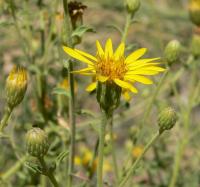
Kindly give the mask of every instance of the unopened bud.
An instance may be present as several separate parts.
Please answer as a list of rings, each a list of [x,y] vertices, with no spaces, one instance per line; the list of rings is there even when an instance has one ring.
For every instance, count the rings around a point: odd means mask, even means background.
[[[133,15],[139,10],[140,6],[140,0],[126,0],[126,7],[128,12]]]
[[[32,156],[37,157],[42,157],[46,155],[49,148],[48,138],[44,130],[43,130],[39,128],[35,127],[28,131],[26,135],[26,145],[28,153]]]
[[[175,124],[178,118],[178,117],[174,109],[170,107],[168,107],[166,108],[160,112],[158,119],[158,124],[160,128],[159,130],[160,132],[161,133],[166,130],[169,130],[174,127]]]
[[[27,86],[27,71],[22,67],[18,67],[14,66],[14,67],[11,71],[7,79],[6,84],[6,97],[7,103],[10,108],[14,108],[15,107],[19,104],[20,104],[23,99],[26,92]]]
[[[170,65],[178,61],[180,56],[181,47],[180,42],[176,40],[173,40],[169,42],[166,47],[164,52],[164,56],[168,64]]]
[[[107,82],[108,83],[104,83],[98,82],[97,89],[97,101],[99,102],[100,106],[101,110],[102,109],[108,114],[118,107],[120,102],[121,92],[121,87],[115,84]]]
[[[190,0],[189,5],[189,13],[191,21],[195,24],[195,25],[200,26],[200,0]]]

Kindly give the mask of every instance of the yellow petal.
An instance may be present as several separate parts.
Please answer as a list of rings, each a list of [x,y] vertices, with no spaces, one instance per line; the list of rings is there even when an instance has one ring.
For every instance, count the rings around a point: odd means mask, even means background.
[[[114,56],[113,55],[113,49],[112,44],[112,40],[110,38],[106,41],[105,50],[105,54],[106,58]]]
[[[125,89],[127,89],[134,93],[137,93],[139,91],[129,83],[121,80],[119,79],[114,79],[114,82],[119,86]]]
[[[147,67],[159,65],[161,63],[142,63],[140,64],[135,64],[135,66],[128,67],[128,70],[133,70],[141,68],[142,69]]]
[[[104,76],[100,75],[98,75],[97,78],[100,82],[104,82],[108,80],[109,77]]]
[[[147,59],[142,59],[134,61],[132,61],[127,65],[128,67],[132,66],[136,66],[134,65],[136,64],[146,63],[154,61],[161,59],[159,58],[151,58]]]
[[[99,41],[97,39],[96,44],[97,50],[97,54],[100,56],[104,56],[104,52],[101,45]]]
[[[81,51],[77,49],[75,49],[75,51],[88,58],[96,62],[97,61],[96,57],[93,56],[85,52]]]
[[[140,49],[139,49],[130,54],[125,60],[125,63],[128,64],[133,62],[134,61],[135,61],[145,54],[145,52],[148,50],[146,48],[142,48]]]
[[[134,71],[128,71],[125,75],[125,76],[128,75],[155,75],[160,73],[158,71],[148,70],[136,70]]]
[[[78,74],[88,76],[93,76],[97,74],[95,73],[84,73],[86,72],[82,73],[82,72]]]
[[[124,56],[125,44],[123,43],[122,42],[116,50],[114,54],[115,59],[119,59],[119,58]]]
[[[125,75],[124,78],[124,80],[132,81],[136,82],[135,81],[145,84],[152,84],[153,82],[149,79],[143,76],[139,75]]]
[[[90,92],[94,90],[95,89],[96,89],[97,84],[98,83],[94,82],[90,84],[89,84],[86,89],[86,91]]]
[[[85,63],[90,65],[94,65],[93,62],[92,62],[86,58],[84,57],[73,49],[69,48],[70,47],[63,46],[63,50],[70,56]]]
[[[145,70],[149,70],[161,72],[165,71],[165,69],[160,67],[154,66],[148,66],[140,69]]]
[[[131,100],[131,95],[130,97],[129,90],[128,92],[127,90],[122,93],[122,94],[125,100],[128,102]]]
[[[94,71],[94,68],[85,68],[83,69],[70,72],[73,73],[85,73],[89,71]]]

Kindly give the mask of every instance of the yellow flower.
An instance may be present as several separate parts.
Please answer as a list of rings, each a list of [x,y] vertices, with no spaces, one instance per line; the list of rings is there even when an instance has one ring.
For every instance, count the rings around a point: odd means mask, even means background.
[[[87,91],[91,91],[95,89],[98,81],[103,83],[108,82],[112,84],[114,83],[120,87],[124,89],[132,92],[137,94],[138,90],[131,83],[139,82],[145,84],[152,84],[153,82],[149,79],[144,76],[149,75],[155,75],[159,73],[164,71],[164,68],[158,67],[160,63],[154,62],[160,58],[154,58],[140,59],[145,53],[147,49],[143,48],[136,50],[126,57],[125,57],[124,53],[125,49],[125,44],[121,43],[114,53],[113,50],[112,43],[111,39],[108,39],[105,45],[105,49],[104,51],[99,41],[96,41],[97,52],[95,56],[93,56],[85,52],[75,49],[70,48],[65,46],[63,48],[66,53],[70,56],[74,58],[87,64],[88,67],[77,71],[72,72],[84,75],[95,76],[97,81],[92,83],[86,88]]]
[[[79,156],[75,156],[74,161],[75,165],[80,166],[81,164],[81,158]]]
[[[137,146],[132,149],[132,154],[133,158],[137,158],[142,154],[143,148],[142,146]]]

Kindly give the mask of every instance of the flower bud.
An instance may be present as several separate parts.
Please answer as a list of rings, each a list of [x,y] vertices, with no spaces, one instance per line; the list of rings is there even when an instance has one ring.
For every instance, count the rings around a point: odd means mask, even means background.
[[[169,42],[166,47],[164,53],[165,58],[169,65],[170,65],[178,61],[180,56],[180,51],[181,47],[180,42],[176,40],[173,40]]]
[[[20,104],[23,99],[26,92],[27,86],[27,71],[22,67],[20,67],[14,66],[9,75],[6,81],[6,97],[7,103],[10,108],[14,108],[15,107],[19,104]]]
[[[166,108],[160,112],[158,119],[158,124],[160,128],[159,130],[160,132],[161,133],[166,130],[170,130],[175,124],[178,118],[178,117],[174,109],[170,107],[168,107]]]
[[[190,18],[193,23],[198,26],[200,26],[200,1],[198,0],[190,0],[189,5],[189,12]]]
[[[48,138],[46,134],[42,129],[35,127],[28,131],[26,135],[26,145],[28,153],[32,156],[37,157],[42,157],[46,155],[49,148]]]
[[[126,7],[128,12],[133,15],[137,12],[140,7],[140,0],[126,0]]]
[[[199,57],[200,55],[200,35],[194,34],[192,39],[191,48],[192,53],[194,56],[195,57]]]
[[[120,102],[121,92],[121,87],[115,84],[107,82],[105,83],[98,82],[97,89],[97,101],[99,102],[101,109],[102,109],[108,114],[118,107]]]

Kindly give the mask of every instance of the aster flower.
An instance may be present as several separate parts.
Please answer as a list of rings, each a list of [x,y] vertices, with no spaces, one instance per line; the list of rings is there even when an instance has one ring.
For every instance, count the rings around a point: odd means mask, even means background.
[[[150,76],[155,75],[165,70],[164,68],[157,66],[161,63],[155,62],[160,58],[149,58],[141,59],[147,50],[146,48],[142,48],[135,51],[126,57],[124,53],[125,51],[125,44],[121,43],[118,47],[114,53],[111,39],[108,39],[105,45],[105,49],[104,51],[101,45],[98,40],[96,43],[97,51],[95,56],[89,54],[85,52],[81,51],[77,49],[73,49],[66,46],[63,46],[64,51],[70,56],[86,64],[87,66],[86,68],[76,71],[72,72],[88,76],[94,76],[96,81],[91,83],[86,89],[88,91],[93,91],[97,86],[97,82],[115,84],[122,88],[124,90],[130,91],[137,94],[138,90],[133,86],[133,83],[138,82],[145,84],[152,84],[153,82],[145,76]]]

